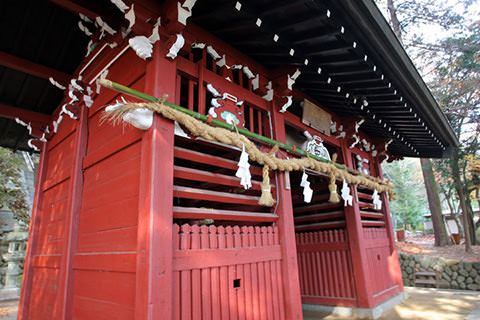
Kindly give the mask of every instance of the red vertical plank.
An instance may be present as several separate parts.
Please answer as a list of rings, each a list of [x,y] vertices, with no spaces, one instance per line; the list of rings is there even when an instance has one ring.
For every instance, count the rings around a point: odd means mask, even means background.
[[[42,143],[39,163],[37,173],[34,199],[29,230],[29,240],[27,244],[24,265],[25,267],[22,282],[22,287],[18,311],[18,319],[22,320],[29,318],[28,312],[29,308],[28,307],[30,303],[32,281],[33,275],[33,268],[31,265],[31,261],[34,250],[33,250],[38,240],[38,233],[40,221],[39,213],[38,213],[41,207],[41,203],[43,198],[43,194],[41,191],[41,186],[45,177],[46,172],[48,143]]]
[[[251,292],[252,307],[251,312],[254,320],[259,318],[259,302],[258,297],[259,293],[258,286],[258,276],[257,272],[256,263],[250,263],[248,268],[249,268],[251,272],[250,276],[251,288]],[[249,247],[256,247],[257,245],[255,237],[255,230],[253,226],[249,226],[248,231]]]
[[[302,294],[307,295],[307,290],[308,292],[307,286],[308,286],[307,282],[308,274],[307,264],[306,257],[306,252],[302,250],[301,255],[301,260],[299,264],[302,275],[301,281],[302,285]],[[300,236],[300,243],[304,248],[305,242],[305,233],[301,233]]]
[[[56,316],[62,319],[71,318],[73,298],[73,270],[72,266],[73,260],[73,256],[77,248],[79,218],[81,207],[83,183],[83,170],[82,166],[86,151],[88,136],[88,109],[84,105],[80,111],[80,115],[75,133],[74,160],[70,177],[72,181],[70,187],[67,213],[65,215],[65,236],[63,246],[64,250],[60,267],[59,284],[56,308],[60,308],[55,312]]]
[[[340,297],[344,297],[346,296],[345,287],[346,287],[345,282],[345,278],[344,265],[342,262],[342,257],[341,259],[342,254],[342,250],[337,250],[335,254],[336,262],[337,264],[339,288],[340,290],[339,294]],[[339,233],[341,233],[341,230],[335,230],[334,238],[336,243],[340,243],[340,238]]]
[[[276,261],[270,261],[268,264],[268,269],[269,267],[271,277],[272,295],[271,304],[273,307],[273,319],[280,319],[280,302],[278,299],[278,279],[280,276],[276,271]],[[268,235],[268,245],[273,247],[274,243],[274,230],[270,225],[267,229]]]
[[[202,58],[200,62],[198,64],[199,69],[198,76],[199,74],[198,83],[198,112],[201,114],[206,114],[206,105],[205,107],[206,99],[206,95],[204,83],[204,74],[206,59],[206,54],[205,50],[202,50]]]
[[[180,271],[174,271],[173,276],[173,317],[172,319],[176,320],[180,320],[181,311],[180,310],[181,305],[180,282]],[[174,253],[180,249],[180,239],[179,234],[180,228],[178,224],[173,224],[173,251]]]
[[[175,96],[175,104],[180,105],[181,97],[181,85],[182,79],[181,75],[177,74],[176,79]]]
[[[242,265],[236,265],[236,273],[237,279],[240,279],[240,287],[236,289],[237,296],[238,316],[239,320],[245,320],[245,287],[244,266]],[[233,230],[234,232],[234,247],[240,249],[242,246],[242,240],[241,231],[239,226],[234,226]]]
[[[227,267],[228,269],[228,282],[227,287],[228,285],[229,308],[230,319],[234,320],[238,319],[237,293],[233,287],[233,283],[236,278],[236,267],[233,265],[231,265]],[[233,248],[234,246],[233,228],[230,226],[225,227],[226,239],[226,248]]]
[[[195,105],[194,96],[195,98],[194,89],[195,81],[189,79],[188,82],[188,109],[193,110],[194,110],[194,103]]]
[[[314,296],[318,295],[318,267],[316,259],[316,256],[318,245],[315,240],[318,232],[312,232],[311,235],[311,243],[315,246],[315,250],[311,252],[312,270],[313,271],[312,278],[312,295]]]
[[[201,282],[201,271],[198,269],[194,269],[191,271],[192,277],[192,319],[202,319],[202,304],[201,297],[202,299]],[[193,225],[192,227],[191,250],[200,249],[200,229],[198,225]]]
[[[229,305],[228,282],[228,267],[222,266],[220,269],[220,288],[221,310],[221,319],[229,319],[230,306]],[[217,228],[218,236],[218,248],[221,249],[227,248],[226,247],[225,227],[221,226]]]
[[[257,114],[258,130],[258,134],[263,135],[263,122],[262,111],[260,110],[256,110]]]
[[[250,125],[249,129],[250,131],[255,132],[254,127],[255,129],[254,124],[254,108],[251,106],[249,106],[249,127]]]
[[[250,266],[252,265],[248,263],[244,265],[243,276],[243,283],[245,295],[245,316],[248,320],[253,318],[252,308],[253,310],[252,299],[252,287],[251,270]],[[251,246],[249,242],[249,229],[246,225],[241,228],[241,239],[243,248],[247,248]]]
[[[303,319],[300,291],[297,260],[297,252],[295,242],[295,233],[293,215],[293,208],[290,190],[285,189],[284,173],[278,172],[276,175],[278,186],[278,205],[277,210],[279,217],[278,224],[280,235],[282,258],[282,268],[281,272],[283,279],[283,291],[285,306],[285,317],[290,320],[299,319]],[[277,111],[279,107],[275,101],[271,105],[272,122],[274,127],[274,138],[279,141],[286,141],[285,127],[285,123],[283,115]]]
[[[172,202],[173,192],[173,149],[174,139],[173,122],[155,114],[152,127],[143,133],[142,142],[141,171],[140,179],[138,227],[137,234],[137,253],[135,319],[172,319],[173,279],[172,221],[173,206]],[[146,66],[146,80],[145,93],[159,97],[167,94],[171,97],[175,97],[176,63],[164,57],[165,43],[159,41],[154,45],[153,58]]]
[[[201,270],[201,293],[202,315],[202,319],[210,320],[212,316],[211,311],[212,306],[211,299],[211,282],[210,269],[206,268]],[[204,225],[200,227],[201,235],[201,249],[208,250],[210,245],[209,233],[208,226]]]
[[[191,270],[180,271],[181,281],[181,285],[180,289],[181,293],[181,309],[180,307],[181,315],[181,320],[191,320]],[[183,250],[190,250],[190,232],[191,228],[188,224],[184,224],[181,228],[182,232],[181,237],[180,248]]]
[[[273,319],[273,315],[272,294],[272,276],[270,272],[270,263],[268,262],[262,262],[261,265],[263,265],[265,277],[265,294],[267,310],[267,319]],[[268,231],[267,227],[263,226],[261,229],[262,233],[262,245],[266,247],[269,246]]]
[[[259,309],[260,319],[266,319],[266,302],[265,297],[266,299],[265,288],[265,278],[264,271],[262,263],[255,263],[253,268],[256,268],[258,277],[258,293]],[[260,227],[256,226],[255,229],[255,239],[257,248],[262,246],[261,231]]]
[[[212,320],[221,320],[221,312],[220,289],[220,284],[219,267],[212,267],[211,270],[211,282],[212,312]],[[209,228],[210,249],[218,249],[218,243],[217,230],[216,226],[212,225]]]

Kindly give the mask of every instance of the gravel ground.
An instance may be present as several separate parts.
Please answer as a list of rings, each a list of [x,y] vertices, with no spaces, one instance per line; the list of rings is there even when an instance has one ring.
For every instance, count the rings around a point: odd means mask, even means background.
[[[401,319],[418,320],[476,320],[480,319],[480,293],[469,291],[443,290],[426,288],[420,288],[406,287],[407,298],[401,303],[392,309],[383,314],[379,319],[386,320],[397,320]],[[304,320],[324,319],[328,320],[341,319],[357,319],[353,317],[343,317],[332,315],[309,312],[304,312]]]

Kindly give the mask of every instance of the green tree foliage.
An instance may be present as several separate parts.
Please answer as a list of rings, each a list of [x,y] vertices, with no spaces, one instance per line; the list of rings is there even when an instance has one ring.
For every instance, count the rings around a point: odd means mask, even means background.
[[[436,160],[435,166],[439,180],[445,193],[453,198],[452,202],[460,203],[465,202],[462,212],[467,217],[472,243],[476,242],[475,231],[476,227],[473,222],[473,211],[472,194],[477,194],[478,184],[477,164],[480,158],[480,142],[479,138],[480,130],[480,24],[476,22],[467,28],[467,32],[462,36],[445,38],[439,45],[443,50],[444,58],[437,62],[434,78],[431,82],[432,90],[460,140],[460,146],[456,151],[456,155],[451,159]],[[464,195],[463,199],[458,198],[460,193]],[[459,181],[453,185],[451,181]],[[455,180],[456,174],[460,179]],[[461,192],[457,188],[462,188]]]
[[[423,223],[423,216],[429,212],[423,182],[422,174],[418,160],[410,158],[390,163],[385,163],[382,165],[385,175],[394,185],[398,198],[390,203],[390,209],[395,220],[398,228],[409,226],[415,228]]]
[[[20,159],[15,156],[12,152],[7,149],[0,147],[0,207],[8,207],[14,214],[14,218],[28,225],[29,221],[29,214],[28,216],[29,209],[26,200],[26,194],[23,188],[22,181],[22,175],[21,171],[22,163]]]

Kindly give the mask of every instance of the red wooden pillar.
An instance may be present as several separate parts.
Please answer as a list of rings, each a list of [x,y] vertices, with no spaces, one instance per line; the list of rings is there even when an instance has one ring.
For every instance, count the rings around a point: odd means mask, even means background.
[[[357,201],[353,201],[353,206],[345,206],[345,212],[346,226],[348,234],[348,238],[353,268],[354,279],[356,291],[357,303],[358,307],[363,308],[374,308],[373,293],[368,285],[370,282],[370,273],[369,273],[365,247],[359,206]],[[341,145],[345,162],[348,167],[353,168],[353,163],[352,154],[345,140],[341,140]],[[351,189],[356,193],[356,188],[354,185]]]
[[[83,182],[83,162],[86,152],[88,136],[88,109],[83,106],[80,110],[80,114],[75,133],[76,136],[73,150],[74,154],[74,161],[70,177],[71,181],[67,211],[65,217],[65,234],[62,259],[60,265],[59,285],[57,299],[57,309],[55,313],[59,319],[64,319],[71,318],[72,302],[72,298],[73,270],[72,266],[73,262],[73,256],[76,250],[78,237],[78,229],[82,198]]]
[[[303,319],[297,259],[297,254],[293,212],[293,208],[290,190],[285,190],[285,181],[283,172],[277,172],[278,196],[278,206],[277,211],[279,216],[278,223],[281,246],[282,258],[282,274],[276,275],[283,277],[283,284],[285,304],[285,319]],[[275,111],[277,108],[274,101],[273,107],[271,112],[274,132],[274,139],[281,141],[286,141],[284,117],[280,113]]]
[[[143,134],[142,143],[139,215],[137,237],[137,253],[135,319],[172,319],[173,278],[172,267],[173,262],[172,225],[173,205],[172,201],[173,193],[173,164],[174,130],[173,122],[155,114],[152,127]],[[156,43],[152,60],[147,64],[145,93],[159,97],[168,94],[171,100],[175,98],[176,63],[166,59],[163,44]]]
[[[32,258],[34,250],[33,246],[37,243],[37,236],[39,225],[39,221],[38,212],[41,207],[41,200],[43,196],[41,189],[45,175],[47,160],[47,147],[48,143],[42,143],[40,158],[37,173],[34,200],[34,206],[32,209],[32,213],[30,221],[29,234],[29,240],[27,244],[24,264],[26,268],[24,269],[22,283],[22,289],[19,303],[18,314],[18,319],[27,319],[28,317],[27,312],[30,301],[31,292],[33,267],[32,264]]]

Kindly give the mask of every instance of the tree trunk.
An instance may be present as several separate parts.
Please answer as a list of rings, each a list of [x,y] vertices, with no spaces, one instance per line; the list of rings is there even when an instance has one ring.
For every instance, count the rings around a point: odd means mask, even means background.
[[[474,217],[472,205],[468,193],[464,193],[466,194],[465,202],[467,213],[467,218],[469,222],[469,226],[471,226],[470,233],[471,241],[472,245],[477,245],[477,241],[475,232],[476,228],[476,225],[473,218]]]
[[[468,216],[463,189],[463,186],[461,182],[458,161],[458,152],[454,152],[454,157],[451,161],[452,172],[454,179],[456,189],[459,197],[460,205],[463,215],[463,220],[465,240],[465,252],[472,252],[471,241],[471,232],[470,234],[471,227],[469,221]]]
[[[396,14],[396,8],[393,2],[393,0],[387,0],[387,7],[390,14],[390,17],[393,30],[399,41],[402,42],[402,35],[399,21]]]
[[[420,159],[427,195],[435,237],[435,246],[445,246],[449,244],[449,240],[445,225],[443,218],[441,204],[440,202],[438,186],[435,180],[431,162],[429,159]]]

